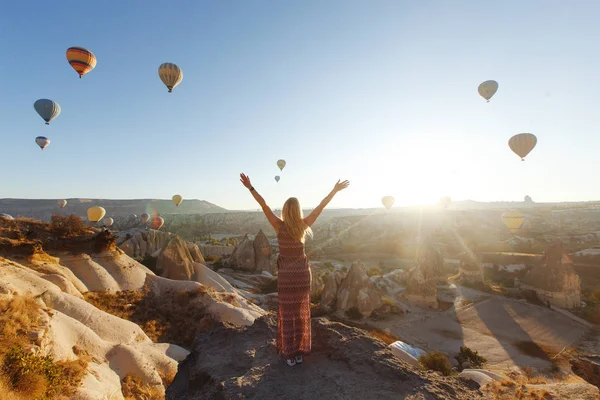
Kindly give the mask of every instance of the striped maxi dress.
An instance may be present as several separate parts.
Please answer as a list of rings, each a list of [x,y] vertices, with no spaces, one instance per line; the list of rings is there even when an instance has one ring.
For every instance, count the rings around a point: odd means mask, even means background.
[[[276,342],[277,346],[277,352],[287,359],[300,355],[306,355],[310,353],[311,347],[310,306],[311,274],[309,262],[304,250],[304,243],[298,241],[291,237],[286,228],[285,223],[281,222],[278,232],[279,255],[277,263],[278,267],[278,325]]]

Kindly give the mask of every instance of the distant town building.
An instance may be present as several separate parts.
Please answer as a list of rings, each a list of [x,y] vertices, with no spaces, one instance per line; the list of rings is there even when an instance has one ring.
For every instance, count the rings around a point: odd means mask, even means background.
[[[580,279],[572,267],[572,260],[564,251],[563,242],[557,241],[546,250],[545,254],[540,263],[534,266],[521,281],[520,290],[534,292],[537,296],[544,304],[551,305],[566,309],[572,309],[580,307],[581,303],[581,288]]]

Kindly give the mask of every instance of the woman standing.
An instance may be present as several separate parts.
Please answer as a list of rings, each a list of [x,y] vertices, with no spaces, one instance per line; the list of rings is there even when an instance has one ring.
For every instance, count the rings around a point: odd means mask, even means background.
[[[277,261],[278,271],[278,310],[277,351],[286,361],[290,367],[303,362],[302,356],[310,353],[311,347],[310,312],[311,271],[308,258],[305,253],[305,237],[312,234],[311,227],[336,193],[348,187],[350,181],[337,182],[327,197],[304,219],[298,198],[291,197],[284,203],[281,219],[277,217],[252,185],[249,177],[242,173],[240,179],[244,186],[249,189],[255,199],[261,207],[269,222],[276,231],[279,245],[279,256]]]

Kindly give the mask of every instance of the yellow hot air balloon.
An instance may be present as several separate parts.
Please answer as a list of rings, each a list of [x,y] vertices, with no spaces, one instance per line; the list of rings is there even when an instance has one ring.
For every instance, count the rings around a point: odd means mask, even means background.
[[[502,215],[502,219],[505,225],[510,231],[512,233],[517,233],[522,226],[525,220],[524,215],[520,212],[515,210],[506,212]]]
[[[536,136],[530,133],[520,133],[510,138],[508,143],[511,150],[519,156],[520,156],[522,161],[524,161],[524,157],[528,155],[535,147],[537,143],[537,139]]]
[[[281,169],[279,170],[283,170],[283,169],[286,165],[286,161],[282,159],[281,159],[277,161],[277,166]]]
[[[389,210],[393,205],[395,201],[394,197],[390,196],[384,196],[381,201],[382,201],[382,204]]]
[[[105,215],[107,211],[103,208],[99,206],[93,206],[89,208],[88,208],[87,212],[88,220],[92,223],[96,223],[102,219]]]
[[[182,196],[178,195],[174,195],[172,198],[173,203],[177,206],[178,206],[182,203],[183,199]]]
[[[67,204],[67,200],[58,200],[57,203],[60,207],[61,209],[64,208]]]
[[[495,94],[498,89],[498,84],[496,81],[492,80],[488,80],[480,84],[478,88],[478,93],[488,102],[490,102],[491,97]]]
[[[183,74],[180,68],[176,65],[172,63],[164,63],[159,66],[158,72],[159,76],[162,81],[167,87],[170,94],[175,87],[182,81]]]
[[[70,47],[66,52],[66,57],[71,67],[79,74],[80,80],[84,74],[86,74],[95,68],[97,61],[95,55],[87,49],[80,47]]]

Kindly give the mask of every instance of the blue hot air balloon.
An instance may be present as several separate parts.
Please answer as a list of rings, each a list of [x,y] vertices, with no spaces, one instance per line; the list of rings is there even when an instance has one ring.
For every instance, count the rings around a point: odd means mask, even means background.
[[[61,110],[59,104],[51,100],[47,99],[38,99],[34,104],[34,108],[41,117],[45,120],[47,125],[60,114]]]

